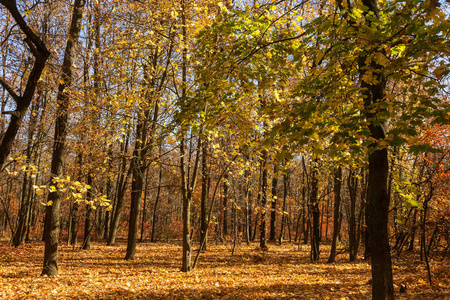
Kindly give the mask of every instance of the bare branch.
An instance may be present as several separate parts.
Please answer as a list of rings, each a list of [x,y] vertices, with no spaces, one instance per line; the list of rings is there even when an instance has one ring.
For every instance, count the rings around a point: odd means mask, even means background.
[[[13,88],[2,78],[0,78],[0,83],[2,86],[10,95],[16,103],[16,104],[20,102],[21,98],[20,96],[16,94]]]

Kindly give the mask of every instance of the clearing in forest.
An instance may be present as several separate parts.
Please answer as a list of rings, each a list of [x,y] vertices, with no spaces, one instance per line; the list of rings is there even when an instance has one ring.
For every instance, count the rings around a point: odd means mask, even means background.
[[[59,254],[59,275],[52,278],[39,276],[42,269],[43,243],[35,242],[16,248],[7,246],[5,241],[0,246],[0,299],[219,299],[371,299],[370,272],[370,265],[361,259],[349,264],[347,254],[338,255],[336,263],[327,264],[328,246],[321,246],[321,258],[319,263],[311,263],[309,257],[309,246],[303,245],[286,244],[282,246],[270,245],[267,252],[260,252],[255,243],[249,246],[242,244],[237,247],[235,255],[231,255],[231,245],[209,245],[208,250],[202,254],[197,269],[189,273],[180,273],[181,261],[181,246],[175,243],[144,243],[138,244],[136,261],[124,261],[126,245],[122,240],[116,246],[108,247],[95,242],[90,251],[83,251],[76,248],[61,246]],[[429,286],[424,262],[420,262],[418,253],[404,253],[399,259],[393,258],[393,267],[396,296],[400,299],[450,299],[450,276],[449,259],[435,255],[431,261],[433,285]],[[407,285],[406,293],[399,293],[400,285]]]

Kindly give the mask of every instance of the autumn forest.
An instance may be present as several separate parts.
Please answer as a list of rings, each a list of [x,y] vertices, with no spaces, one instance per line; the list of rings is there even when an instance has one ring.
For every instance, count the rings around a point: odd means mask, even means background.
[[[0,287],[1,299],[218,299],[450,299],[450,87],[450,3],[436,0],[239,0],[109,0],[0,0]]]

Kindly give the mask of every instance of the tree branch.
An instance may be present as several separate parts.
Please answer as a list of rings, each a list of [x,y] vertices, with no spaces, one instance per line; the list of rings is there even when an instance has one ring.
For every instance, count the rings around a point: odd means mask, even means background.
[[[14,90],[4,79],[0,77],[0,83],[3,88],[7,91],[16,103],[16,104],[20,102],[21,98],[20,96],[16,94]]]

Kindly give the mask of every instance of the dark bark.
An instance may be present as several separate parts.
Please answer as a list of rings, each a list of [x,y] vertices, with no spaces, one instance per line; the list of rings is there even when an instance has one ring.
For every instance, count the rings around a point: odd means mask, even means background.
[[[260,249],[267,249],[266,232],[267,199],[268,177],[268,171],[266,166],[267,164],[268,155],[267,150],[262,150],[261,166],[262,170],[261,191],[261,205],[262,209],[261,213],[260,236]]]
[[[390,200],[387,192],[388,158],[388,153],[387,149],[379,149],[377,150],[369,149],[368,203],[367,210],[367,216],[368,238],[370,255],[372,262],[372,293],[373,299],[394,299],[391,259],[389,241],[388,223],[389,207]],[[384,86],[375,86],[371,85],[366,87],[370,93],[366,94],[365,97],[380,100],[384,97],[380,93],[384,93]],[[371,136],[377,140],[385,138],[383,127],[372,121],[369,127],[371,131]],[[379,79],[384,82],[384,77]],[[369,115],[368,119],[374,117]],[[364,83],[361,85],[369,85]],[[371,115],[371,113],[366,114]]]
[[[367,223],[368,243],[372,265],[372,298],[376,300],[379,299],[394,299],[394,294],[388,225],[389,207],[390,201],[388,189],[388,175],[389,169],[388,154],[388,150],[377,146],[377,142],[386,138],[386,122],[377,115],[383,112],[383,108],[380,104],[384,101],[386,82],[383,66],[374,61],[367,58],[377,52],[382,53],[381,46],[375,43],[368,46],[360,55],[358,59],[359,73],[361,79],[361,94],[364,101],[364,113],[367,120],[370,133],[370,138],[374,139],[374,143],[368,146],[368,150],[369,172],[368,176],[367,209]],[[377,2],[373,0],[363,0],[363,4],[369,9],[365,13],[366,17],[370,12],[374,16],[366,19],[366,24],[374,30],[377,30],[376,24],[370,20],[379,19]],[[365,77],[373,78],[369,82]]]
[[[350,171],[348,176],[347,183],[349,193],[350,203],[350,209],[349,232],[349,259],[351,262],[356,260],[357,252],[358,247],[356,243],[357,239],[356,216],[356,204],[357,194],[358,180],[354,171]]]
[[[69,36],[66,47],[63,63],[61,69],[62,72],[58,88],[57,101],[59,105],[57,109],[53,149],[51,167],[51,172],[53,179],[62,178],[65,155],[65,148],[67,133],[68,111],[70,100],[67,90],[70,86],[72,78],[72,67],[76,54],[76,46],[81,28],[83,9],[86,0],[75,0],[73,10],[72,20],[69,31]],[[58,250],[60,223],[60,207],[61,193],[58,188],[55,192],[49,193],[47,203],[45,217],[45,249],[42,275],[55,276],[58,272]]]
[[[283,175],[283,200],[282,213],[281,228],[279,238],[279,244],[281,245],[283,241],[286,223],[288,219],[287,217],[288,215],[286,209],[288,192],[289,178],[287,171]]]
[[[228,201],[228,173],[225,173],[224,177],[223,188],[223,200],[222,198],[223,212],[222,210],[223,218],[222,216],[223,228],[222,232],[224,239],[228,234],[228,211],[227,207]]]
[[[29,222],[31,221],[32,199],[31,201],[32,192],[31,188],[32,180],[29,167],[24,173],[24,177],[22,185],[22,191],[19,214],[18,217],[18,224],[15,231],[13,238],[13,245],[16,247],[25,243],[26,238],[27,234],[27,230],[29,227]],[[31,158],[33,154],[33,147],[34,131],[36,126],[37,120],[37,114],[30,114],[30,120],[28,128],[27,144],[26,151],[26,162],[27,164],[31,162]],[[31,110],[32,112],[37,110],[37,105],[33,103]]]
[[[12,0],[0,0],[0,2],[8,10],[26,37],[25,41],[29,48],[35,59],[32,69],[28,76],[24,91],[22,95],[18,95],[10,85],[2,78],[0,78],[0,84],[10,95],[16,104],[15,110],[11,112],[1,111],[5,114],[7,113],[11,115],[10,121],[6,130],[4,133],[0,143],[0,168],[2,168],[6,159],[10,152],[14,141],[24,118],[34,96],[38,82],[50,53],[46,46],[39,36],[30,28],[20,13],[17,7],[16,1]]]
[[[206,229],[210,223],[207,219],[207,206],[209,195],[209,183],[210,185],[208,166],[208,145],[205,138],[203,138],[202,151],[202,164],[201,168],[202,176],[202,182],[201,205],[201,218],[200,222],[201,240],[206,239]],[[207,241],[205,241],[204,245],[202,250],[206,250],[207,246]]]
[[[317,158],[313,161],[315,162],[313,166],[311,166],[311,184],[310,201],[310,205],[312,216],[311,242],[311,261],[314,262],[318,261],[320,252],[319,248],[320,236],[320,231],[319,227],[320,223],[320,214],[318,196],[318,189],[317,166]]]
[[[190,160],[186,161],[186,149],[184,132],[181,132],[180,149],[179,164],[181,176],[181,188],[183,203],[183,211],[182,209],[183,223],[182,250],[182,263],[181,272],[188,272],[192,270],[191,261],[191,253],[192,255],[190,232],[190,208],[197,182],[198,170],[200,160],[201,146],[201,138],[203,131],[199,134],[197,150],[192,172],[189,172]],[[185,0],[181,0],[181,7],[182,31],[183,48],[182,51],[182,72],[181,103],[186,105],[187,99],[187,43],[188,39],[186,27],[186,5]]]
[[[248,245],[250,244],[251,222],[250,213],[251,215],[251,200],[252,194],[250,188],[250,170],[246,169],[244,172],[244,176],[245,180],[244,185],[244,190],[245,212],[244,216],[245,220],[244,224],[245,226],[244,235],[245,241]]]
[[[144,176],[147,166],[145,160],[149,152],[152,152],[154,128],[158,115],[158,102],[157,100],[154,106],[153,120],[153,124],[150,138],[150,142],[146,143],[148,135],[147,125],[149,121],[150,109],[146,109],[136,125],[136,137],[135,148],[133,152],[133,158],[130,167],[132,171],[132,180],[131,201],[128,236],[127,249],[125,259],[128,260],[134,260],[135,256],[139,223],[139,219],[143,188],[144,184]]]
[[[302,215],[302,219],[301,228],[303,236],[303,244],[307,244],[309,240],[310,224],[310,211],[308,208],[308,200],[306,197],[306,188],[304,185],[302,189],[303,203],[302,210],[303,214]]]
[[[143,173],[145,172],[145,169],[140,165],[137,151],[141,150],[141,146],[137,146],[138,150],[135,149],[134,157],[131,163],[132,172],[133,176],[132,178],[131,193],[131,203],[130,210],[129,225],[127,245],[125,260],[134,260],[135,256],[139,223],[139,218],[141,202],[141,197],[143,189],[144,177]],[[140,144],[142,143],[136,140],[136,144]]]
[[[340,224],[339,220],[340,216],[341,190],[342,174],[342,170],[341,166],[337,166],[339,167],[335,170],[334,179],[334,198],[333,221],[333,233],[331,246],[331,250],[329,258],[327,262],[332,263],[335,261],[337,240],[340,229]]]
[[[84,250],[90,250],[91,246],[91,233],[94,226],[93,217],[93,210],[92,206],[94,205],[92,201],[93,201],[93,194],[91,190],[87,192],[87,199],[88,203],[86,205],[85,225],[84,228],[84,236],[82,248]],[[93,185],[93,175],[88,173],[88,177],[87,184],[92,187]]]
[[[145,226],[147,218],[147,205],[148,191],[149,169],[146,170],[144,189],[144,193],[143,202],[142,212],[141,229],[139,242],[143,242],[145,229]],[[159,182],[158,191],[160,190],[160,184]]]
[[[413,251],[414,250],[414,246],[416,233],[417,227],[416,223],[417,215],[417,209],[415,208],[414,210],[412,223],[411,236],[410,242],[409,246],[407,250],[409,251]]]
[[[327,202],[325,212],[325,241],[328,241],[329,223],[330,207],[331,197],[328,196],[327,198]],[[328,194],[331,194],[330,190],[329,189]]]
[[[212,214],[219,185],[225,173],[229,172],[229,167],[232,161],[233,161],[239,156],[235,156],[230,163],[224,170],[217,180],[218,184],[217,183],[214,189],[209,209],[208,211],[207,220],[211,220]],[[208,236],[209,226],[206,229],[205,235],[202,239],[195,258],[191,269],[194,270],[196,266],[199,259],[200,253],[201,253]],[[220,226],[215,227],[220,229]]]
[[[124,200],[127,186],[128,179],[131,173],[131,166],[129,167],[127,172],[126,166],[127,158],[126,159],[127,154],[129,139],[129,135],[128,133],[124,144],[122,144],[122,163],[120,167],[118,179],[117,190],[115,200],[113,213],[113,217],[110,225],[108,238],[107,243],[108,247],[114,245],[119,225]]]
[[[431,269],[430,270],[429,259],[429,253],[427,249],[426,248],[427,243],[426,240],[426,226],[428,209],[429,203],[431,200],[433,196],[434,188],[433,189],[433,184],[430,180],[429,184],[430,186],[430,190],[424,201],[423,206],[423,213],[421,227],[421,254],[420,256],[422,261],[424,257],[426,266],[429,282],[431,286],[432,284]]]
[[[276,216],[277,196],[278,175],[277,173],[278,171],[277,165],[274,165],[273,175],[272,184],[272,196],[271,203],[270,224],[270,231],[269,240],[271,241],[275,241],[276,239]]]
[[[152,223],[151,242],[155,242],[156,241],[155,236],[155,232],[157,224],[157,218],[158,220],[157,213],[158,205],[160,200],[160,196],[162,177],[162,164],[160,167],[158,183],[157,195],[156,195],[154,208],[153,210]]]

